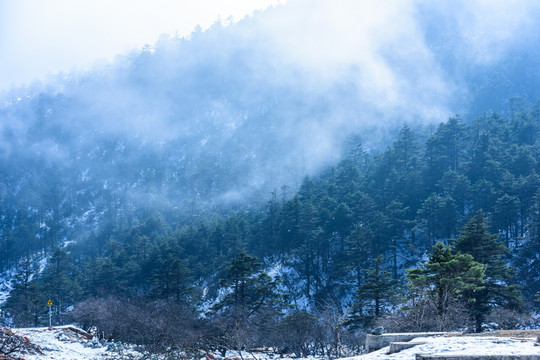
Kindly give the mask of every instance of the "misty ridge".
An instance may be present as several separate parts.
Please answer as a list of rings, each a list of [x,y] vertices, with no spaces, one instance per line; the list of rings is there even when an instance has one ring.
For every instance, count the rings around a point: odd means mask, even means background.
[[[1,101],[0,181],[2,202],[29,211],[39,209],[53,219],[71,219],[73,227],[95,227],[107,216],[125,216],[130,211],[148,211],[153,208],[173,209],[180,218],[189,218],[206,212],[265,203],[272,191],[285,185],[294,192],[306,175],[314,176],[340,160],[360,142],[371,153],[381,152],[404,123],[414,128],[430,128],[458,113],[465,121],[487,110],[510,111],[509,97],[534,101],[539,95],[539,55],[529,50],[538,46],[538,3],[486,4],[481,2],[435,3],[416,1],[393,2],[391,6],[352,1],[341,2],[296,0],[255,14],[237,23],[217,23],[205,32],[197,29],[187,38],[163,35],[156,43],[119,57],[111,64],[99,65],[86,72],[60,74],[46,83],[37,83],[5,93]]]

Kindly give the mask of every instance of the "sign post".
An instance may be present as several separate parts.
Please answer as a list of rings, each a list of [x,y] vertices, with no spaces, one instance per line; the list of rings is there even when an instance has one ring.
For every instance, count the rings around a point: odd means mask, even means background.
[[[49,299],[47,303],[47,305],[49,308],[49,328],[52,329],[52,306],[53,304],[51,299]]]

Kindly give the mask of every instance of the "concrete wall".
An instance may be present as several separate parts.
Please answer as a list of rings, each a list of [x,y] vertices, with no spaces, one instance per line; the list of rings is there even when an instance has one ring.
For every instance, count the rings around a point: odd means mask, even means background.
[[[425,332],[423,333],[393,333],[378,335],[372,335],[370,334],[366,335],[366,348],[367,352],[371,352],[382,348],[388,346],[393,342],[407,342],[415,338],[421,337],[432,336],[444,335],[449,333],[441,332]]]
[[[403,350],[411,348],[415,346],[425,344],[425,342],[419,342],[412,341],[408,342],[394,342],[390,343],[389,352],[388,350],[387,354],[391,354],[399,352]]]

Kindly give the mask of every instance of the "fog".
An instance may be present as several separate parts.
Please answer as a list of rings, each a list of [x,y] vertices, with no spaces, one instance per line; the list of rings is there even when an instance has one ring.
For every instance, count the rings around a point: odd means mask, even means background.
[[[163,35],[154,44],[116,57],[115,62],[97,65],[90,70],[59,74],[55,79],[10,91],[4,95],[0,112],[2,172],[16,179],[33,166],[13,168],[15,162],[32,159],[45,166],[58,166],[75,179],[85,170],[98,188],[113,186],[136,206],[150,202],[164,203],[168,206],[185,206],[193,201],[240,204],[244,201],[265,201],[272,190],[284,184],[296,187],[305,175],[313,176],[342,159],[350,149],[352,139],[360,139],[369,151],[377,152],[387,146],[387,139],[405,124],[415,127],[435,125],[458,113],[467,121],[485,110],[505,110],[507,98],[519,96],[534,101],[538,96],[538,66],[540,57],[532,51],[538,43],[540,5],[534,1],[445,1],[441,2],[419,1],[291,0],[284,4],[259,12],[237,23],[215,24],[207,30],[197,30],[187,37]]]
[[[161,0],[157,3],[144,0],[117,0],[113,2],[102,0],[34,0],[12,1],[0,1],[0,91],[6,90],[13,84],[30,83],[36,79],[44,80],[50,75],[61,71],[66,72],[76,69],[87,69],[95,63],[110,62],[116,55],[154,43],[160,34],[165,33],[186,36],[197,26],[206,29],[219,18],[229,21],[237,21],[257,9],[264,9],[278,0],[229,0],[225,2],[218,0],[200,0],[196,2],[176,0]]]

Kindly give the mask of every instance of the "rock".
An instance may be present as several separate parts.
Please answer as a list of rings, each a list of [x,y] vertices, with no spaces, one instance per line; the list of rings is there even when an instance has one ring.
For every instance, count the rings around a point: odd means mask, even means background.
[[[96,340],[92,340],[94,341],[89,341],[84,343],[83,346],[86,348],[91,348],[95,349],[97,348],[101,348],[103,347],[101,343]]]
[[[60,348],[51,344],[48,345],[43,347],[44,352],[45,351],[50,351],[48,352],[55,351],[60,351]]]
[[[138,345],[134,347],[133,350],[140,353],[144,353],[146,351],[144,347],[145,346],[142,346]]]
[[[68,342],[72,342],[74,341],[73,337],[68,334],[64,332],[61,332],[57,334],[56,337],[59,341]]]
[[[115,342],[117,343],[111,343],[107,345],[107,347],[106,351],[117,352],[121,352],[127,349],[119,342]]]

